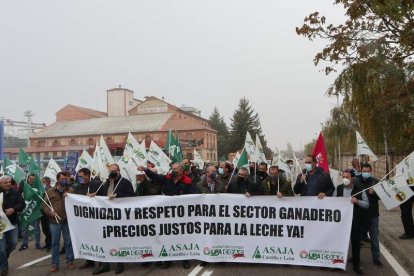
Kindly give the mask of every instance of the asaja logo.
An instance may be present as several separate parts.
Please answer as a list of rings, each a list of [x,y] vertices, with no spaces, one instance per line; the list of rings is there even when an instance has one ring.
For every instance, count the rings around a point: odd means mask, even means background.
[[[177,244],[171,245],[167,247],[163,245],[159,255],[159,257],[178,256],[200,256],[200,248],[198,244],[194,243],[191,243],[187,244]]]
[[[222,258],[226,256],[230,258],[230,257],[234,259],[237,258],[245,257],[244,247],[240,246],[213,246],[212,248],[208,247],[204,247],[203,251],[204,255],[206,255],[212,257],[218,257]]]
[[[270,259],[284,261],[293,261],[294,259],[294,253],[293,249],[289,247],[285,247],[271,246],[262,247],[257,246],[252,258],[259,259]]]
[[[102,246],[90,244],[88,243],[81,243],[81,244],[78,249],[78,251],[80,255],[97,257],[100,258],[105,258],[105,252]]]

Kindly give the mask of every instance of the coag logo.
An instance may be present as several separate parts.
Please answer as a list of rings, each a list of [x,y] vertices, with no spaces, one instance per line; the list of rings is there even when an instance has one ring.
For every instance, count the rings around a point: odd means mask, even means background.
[[[141,259],[146,258],[153,257],[152,249],[148,248],[133,248],[128,247],[124,248],[116,249],[114,248],[110,250],[110,255],[114,257],[122,258],[137,259]]]

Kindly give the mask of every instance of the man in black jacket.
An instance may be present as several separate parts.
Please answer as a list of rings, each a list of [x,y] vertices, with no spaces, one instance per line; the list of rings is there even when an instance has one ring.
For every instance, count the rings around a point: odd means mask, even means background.
[[[380,251],[378,235],[379,221],[379,207],[378,202],[380,199],[372,187],[376,185],[380,181],[372,176],[371,175],[372,170],[370,164],[366,163],[361,165],[361,176],[356,178],[356,182],[361,185],[363,189],[368,189],[369,207],[367,211],[367,216],[366,227],[369,231],[369,235],[371,240],[371,251],[373,262],[377,267],[381,268],[384,266],[380,260]]]
[[[229,184],[227,188],[227,193],[239,194],[243,194],[247,197],[250,197],[252,195],[259,195],[260,193],[260,185],[251,181],[249,177],[249,173],[247,169],[247,168],[243,167],[239,168],[237,177],[233,177]]]
[[[91,176],[91,171],[87,168],[82,168],[77,172],[77,176],[75,182],[72,186],[74,192],[72,193],[82,195],[87,195],[90,191],[90,193],[95,192],[102,182],[98,179],[92,179]],[[94,261],[90,260],[85,260],[87,261],[83,264],[79,266],[79,269],[85,269],[90,267],[94,267],[95,263]]]
[[[317,196],[321,199],[326,196],[330,196],[334,193],[335,188],[329,174],[325,173],[323,169],[315,166],[317,161],[315,157],[310,155],[305,158],[305,162],[304,171],[298,175],[296,182],[294,186],[294,192],[297,194],[301,194],[301,196]]]
[[[0,263],[1,275],[3,276],[8,274],[8,258],[10,254],[15,248],[17,243],[18,235],[18,230],[17,226],[18,222],[18,212],[22,212],[26,205],[24,200],[17,190],[11,189],[11,176],[2,176],[0,179],[0,189],[2,193],[3,197],[2,208],[10,222],[15,228],[4,233],[3,232],[3,237],[0,241]]]
[[[108,167],[110,171],[108,179],[102,184],[98,187],[96,191],[91,191],[87,195],[92,197],[96,195],[103,196],[107,196],[111,200],[115,198],[130,197],[134,197],[134,192],[132,184],[128,179],[122,177],[120,173],[120,167],[116,164],[112,164]],[[93,273],[93,275],[102,274],[100,273],[108,272],[110,269],[109,263],[100,263]],[[124,270],[124,263],[116,263],[115,274],[121,274]]]

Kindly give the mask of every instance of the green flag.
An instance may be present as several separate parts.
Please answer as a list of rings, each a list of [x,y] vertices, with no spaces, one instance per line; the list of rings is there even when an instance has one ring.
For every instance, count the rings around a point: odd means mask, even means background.
[[[25,166],[28,171],[37,175],[40,176],[40,168],[35,162],[32,157],[23,150],[23,148],[19,148],[19,165],[21,166]]]
[[[181,162],[183,158],[182,159],[182,154],[181,147],[179,142],[178,137],[174,137],[174,136],[172,133],[171,129],[170,129],[168,134],[165,149],[165,151],[168,156],[174,163],[177,162]]]
[[[42,216],[41,209],[42,204],[42,200],[45,190],[41,182],[40,178],[36,174],[33,184],[29,185],[25,180],[23,186],[23,196],[26,203],[26,207],[20,216],[20,223],[24,226],[31,223],[36,220]]]
[[[178,137],[176,133],[176,144],[174,157],[174,161],[177,162],[182,162],[183,158],[183,156],[180,142]]]
[[[3,170],[5,175],[9,175],[11,177],[18,183],[25,179],[26,175],[26,174],[23,169],[20,168],[17,164],[10,160],[9,159],[7,156],[4,156],[3,163]]]
[[[243,148],[242,152],[238,160],[237,164],[237,168],[246,167],[248,168],[249,166],[248,157],[247,153],[246,148]]]

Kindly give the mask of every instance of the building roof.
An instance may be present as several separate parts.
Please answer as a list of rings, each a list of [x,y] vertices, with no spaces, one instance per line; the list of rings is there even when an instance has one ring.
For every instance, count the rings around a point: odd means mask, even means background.
[[[115,134],[133,132],[146,132],[159,131],[172,115],[174,113],[158,113],[154,114],[147,114],[126,116],[98,118],[70,121],[62,121],[56,122],[38,132],[30,137],[32,138],[45,138],[58,137],[79,136],[83,136],[105,134]]]
[[[91,116],[96,117],[106,117],[107,115],[107,113],[100,111],[88,108],[86,108],[74,105],[69,104],[68,106],[71,106],[76,108],[82,111]]]

